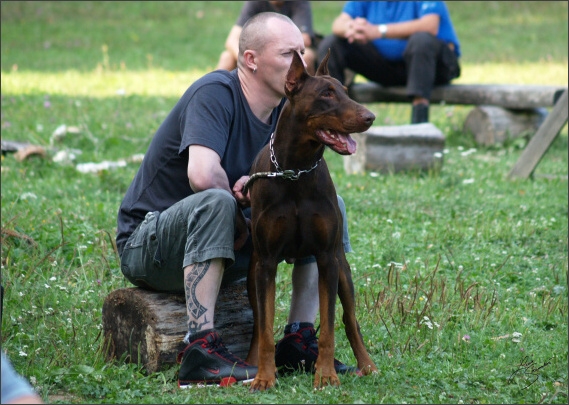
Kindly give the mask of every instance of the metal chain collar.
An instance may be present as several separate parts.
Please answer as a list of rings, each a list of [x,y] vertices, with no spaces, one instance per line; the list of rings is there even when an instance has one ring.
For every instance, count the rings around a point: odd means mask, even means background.
[[[317,167],[321,160],[321,158],[317,160],[312,168],[305,170],[290,170],[283,170],[278,163],[275,155],[273,146],[274,140],[274,131],[271,135],[269,146],[271,163],[273,163],[277,171],[278,172],[259,172],[252,175],[246,183],[243,188],[243,194],[246,194],[248,189],[254,180],[262,177],[269,178],[277,177],[281,177],[288,180],[298,180],[301,174],[311,172]]]

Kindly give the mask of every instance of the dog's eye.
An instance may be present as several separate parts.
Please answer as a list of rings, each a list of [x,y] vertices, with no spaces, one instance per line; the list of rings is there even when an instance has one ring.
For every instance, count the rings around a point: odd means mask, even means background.
[[[335,93],[331,90],[329,89],[327,90],[326,90],[321,93],[321,97],[326,98],[332,98],[334,94]]]

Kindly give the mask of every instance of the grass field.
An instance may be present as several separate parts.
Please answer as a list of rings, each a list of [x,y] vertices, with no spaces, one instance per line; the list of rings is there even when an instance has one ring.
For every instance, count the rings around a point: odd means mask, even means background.
[[[29,378],[45,401],[59,403],[567,403],[568,317],[568,138],[566,125],[538,166],[533,179],[510,181],[505,178],[528,141],[525,137],[490,147],[480,147],[461,129],[470,106],[432,106],[431,120],[446,136],[444,164],[441,172],[346,175],[341,157],[325,152],[337,189],[347,203],[351,242],[356,251],[348,256],[353,272],[358,304],[358,315],[367,346],[381,373],[366,378],[341,377],[342,386],[313,392],[311,376],[297,375],[280,379],[272,392],[251,394],[243,387],[181,391],[176,388],[177,365],[148,376],[139,365],[105,361],[101,320],[102,301],[113,289],[130,286],[122,276],[113,246],[118,205],[138,167],[136,159],[119,168],[90,173],[78,172],[76,164],[120,160],[144,153],[157,127],[192,81],[214,68],[226,36],[241,8],[241,2],[1,2],[1,139],[24,141],[47,147],[47,158],[33,157],[20,162],[11,153],[1,157],[2,284],[5,288],[1,343],[19,372]],[[568,84],[568,2],[448,2],[463,48],[461,83]],[[283,265],[279,271],[276,329],[280,335],[290,297],[290,267]],[[379,125],[408,123],[410,111],[406,105],[372,104]],[[331,21],[341,10],[342,2],[312,2],[316,30],[328,35]],[[345,363],[354,362],[337,309],[336,356]],[[75,157],[67,161],[52,160],[59,150]],[[59,126],[66,125],[67,133],[54,135]]]

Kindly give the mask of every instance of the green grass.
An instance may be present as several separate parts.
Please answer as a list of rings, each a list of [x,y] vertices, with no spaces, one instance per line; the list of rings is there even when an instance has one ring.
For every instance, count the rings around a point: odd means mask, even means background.
[[[238,2],[1,2],[1,139],[26,141],[47,147],[49,158],[58,150],[75,151],[76,161],[65,164],[34,156],[20,163],[10,154],[2,157],[1,209],[2,237],[2,285],[6,288],[2,321],[2,344],[19,372],[29,378],[46,401],[58,403],[567,403],[568,139],[566,126],[540,163],[533,179],[509,181],[505,179],[528,141],[523,138],[490,147],[480,147],[461,129],[470,106],[433,106],[432,122],[447,136],[442,172],[346,175],[341,157],[327,151],[326,157],[339,193],[347,203],[351,239],[355,252],[349,255],[358,301],[358,315],[367,346],[381,373],[366,378],[341,377],[342,386],[313,392],[311,375],[281,378],[271,392],[251,394],[244,388],[177,390],[176,381],[177,365],[148,376],[139,365],[105,361],[101,320],[102,302],[109,292],[128,285],[121,274],[113,246],[118,206],[139,164],[132,162],[116,170],[84,175],[75,169],[75,163],[114,161],[145,152],[154,131],[190,83],[214,67],[226,36],[242,5]],[[567,2],[448,2],[463,48],[461,83],[507,83],[567,85]],[[290,293],[290,266],[282,265],[278,277],[276,330],[284,325]],[[379,125],[408,123],[409,107],[405,105],[371,104]],[[317,31],[328,34],[330,22],[341,11],[342,2],[313,2]],[[341,310],[337,307],[336,356],[348,364],[355,362],[341,324]],[[52,141],[52,132],[63,123],[80,131]]]

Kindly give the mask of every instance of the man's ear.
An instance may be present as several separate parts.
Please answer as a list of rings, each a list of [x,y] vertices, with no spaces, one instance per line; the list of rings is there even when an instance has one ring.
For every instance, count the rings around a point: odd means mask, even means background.
[[[255,61],[256,56],[255,51],[251,50],[246,50],[243,55],[244,63],[245,67],[250,70],[253,71],[257,68],[256,59]]]
[[[306,70],[302,59],[300,55],[295,50],[293,57],[290,68],[287,74],[285,86],[285,92],[287,95],[292,95],[299,90],[306,79],[309,76]]]

